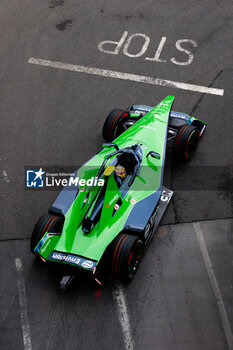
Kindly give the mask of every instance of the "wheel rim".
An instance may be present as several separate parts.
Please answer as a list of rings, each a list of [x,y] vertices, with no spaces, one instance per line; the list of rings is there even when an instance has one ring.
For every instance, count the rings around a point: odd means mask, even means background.
[[[140,261],[142,257],[142,245],[141,241],[137,241],[130,253],[129,259],[128,262],[128,274],[129,278],[133,278],[138,268]]]
[[[187,145],[185,153],[185,158],[188,159],[192,156],[197,147],[199,139],[199,132],[197,130],[193,130],[193,131],[190,135],[187,141]]]

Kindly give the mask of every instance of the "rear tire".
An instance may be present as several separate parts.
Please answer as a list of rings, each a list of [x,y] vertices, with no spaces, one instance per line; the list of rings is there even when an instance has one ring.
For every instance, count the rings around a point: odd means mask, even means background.
[[[130,281],[135,275],[137,271],[143,253],[142,242],[140,238],[136,236],[125,234],[120,234],[115,240],[112,249],[112,255],[111,253],[112,261],[111,267],[112,269],[112,275],[117,277],[124,282]]]
[[[31,252],[35,255],[34,250],[41,239],[45,233],[46,232],[61,233],[64,221],[63,217],[58,217],[53,215],[47,214],[49,215],[44,215],[40,217],[36,224],[32,233],[30,245]]]
[[[175,157],[180,160],[183,161],[189,160],[193,155],[197,147],[200,138],[200,134],[198,129],[195,127],[191,125],[185,125],[180,128],[180,129],[177,134],[174,143],[174,149],[173,147]]]
[[[118,137],[120,133],[117,131],[119,131],[119,127],[122,121],[128,118],[129,118],[129,114],[127,111],[119,109],[115,109],[110,112],[105,121],[102,132],[103,138],[108,142],[114,141],[113,140],[117,137]]]

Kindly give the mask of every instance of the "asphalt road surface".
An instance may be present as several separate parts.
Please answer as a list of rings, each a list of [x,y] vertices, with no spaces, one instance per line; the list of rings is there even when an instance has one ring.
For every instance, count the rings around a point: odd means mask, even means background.
[[[0,349],[46,349],[162,349],[233,349],[232,333],[233,323],[233,253],[232,216],[233,185],[232,138],[233,33],[232,22],[233,4],[228,1],[113,1],[85,2],[70,0],[23,1],[2,0],[0,4],[0,170],[0,283]],[[111,280],[101,290],[94,284],[84,281],[74,281],[67,292],[59,290],[59,274],[36,263],[29,251],[29,239],[34,225],[39,216],[46,213],[58,193],[54,191],[25,191],[25,167],[80,166],[100,149],[102,125],[109,111],[115,107],[124,108],[133,103],[155,105],[168,95],[176,96],[174,110],[189,113],[207,122],[208,126],[194,157],[187,165],[177,165],[172,158],[172,152],[168,149],[165,174],[165,185],[175,191],[171,204],[134,280],[127,287]],[[50,67],[28,63],[31,58],[51,61]],[[53,62],[73,65],[73,70],[55,68]],[[115,72],[116,77],[104,76],[98,69]],[[136,81],[138,76],[148,77],[144,82]],[[121,79],[123,73],[131,74],[130,79]],[[77,66],[83,66],[83,72],[77,72]],[[90,68],[94,68],[95,74],[89,74]],[[155,78],[163,79],[159,83]],[[185,83],[182,89],[180,83]]]

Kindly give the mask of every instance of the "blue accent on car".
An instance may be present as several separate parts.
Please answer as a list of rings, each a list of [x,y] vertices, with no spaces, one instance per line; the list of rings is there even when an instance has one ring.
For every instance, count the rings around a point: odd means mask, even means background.
[[[73,186],[72,188],[74,189],[71,189],[71,186],[68,188],[64,187],[62,191],[61,191],[51,207],[50,206],[49,213],[52,214],[65,215],[74,201],[79,191],[79,186]]]
[[[42,238],[36,247],[34,251],[36,252],[40,252],[39,251],[49,237],[48,233],[47,235]]]
[[[132,105],[131,108],[131,110],[138,111],[146,112],[150,112],[154,107],[143,105]]]
[[[194,117],[191,117],[187,123],[187,125],[191,125],[192,123],[195,119]]]
[[[158,203],[159,200],[162,192],[162,190],[158,190],[150,195],[139,202],[135,203],[133,208],[126,221],[124,227],[124,229],[129,230],[133,230],[138,232],[142,231],[145,227],[155,208]]]
[[[170,113],[170,117],[175,118],[181,119],[187,121],[191,118],[190,117],[188,114],[174,111],[171,111]]]
[[[143,153],[142,149],[138,144],[135,150],[135,152],[138,157],[140,162],[142,161]]]

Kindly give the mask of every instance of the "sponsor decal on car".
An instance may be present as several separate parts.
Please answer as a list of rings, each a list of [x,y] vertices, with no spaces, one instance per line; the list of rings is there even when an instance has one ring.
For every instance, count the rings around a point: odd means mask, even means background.
[[[54,251],[52,252],[51,252],[48,258],[50,260],[55,261],[59,261],[64,262],[82,267],[86,269],[93,270],[95,267],[97,263],[97,262],[74,255],[66,253],[62,253]]]
[[[171,111],[170,116],[171,117],[179,118],[180,119],[187,120],[191,117],[190,116],[184,113],[176,112],[177,111]]]
[[[146,239],[149,235],[151,227],[149,222],[146,226],[144,234],[144,238]]]
[[[152,228],[153,226],[154,225],[157,213],[156,210],[155,211],[152,215],[150,219],[150,224]]]
[[[137,108],[135,110],[135,111],[138,110],[139,111],[143,111],[148,112],[152,110],[152,107],[142,105],[138,105],[133,107]]]
[[[164,201],[165,202],[166,200],[167,202],[169,197],[167,195],[163,195],[160,197],[161,201]]]
[[[85,260],[82,264],[83,267],[85,268],[89,268],[89,269],[93,267],[94,262],[92,261]]]
[[[156,131],[156,128],[152,126],[141,126],[139,127],[145,129],[146,128],[151,130]]]
[[[114,201],[116,201],[118,199],[118,195],[115,195],[109,203],[109,205],[112,205]]]
[[[164,202],[169,201],[170,201],[170,200],[172,196],[173,192],[168,190],[163,190],[162,194],[160,198],[160,200]]]
[[[119,205],[117,204],[115,204],[114,207],[115,210],[118,210],[119,209]]]

